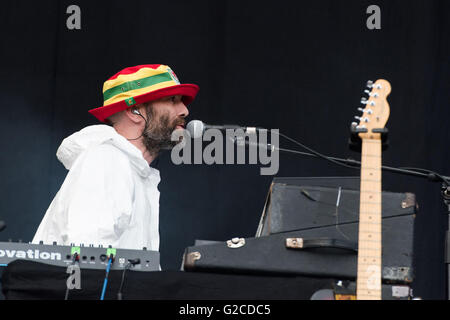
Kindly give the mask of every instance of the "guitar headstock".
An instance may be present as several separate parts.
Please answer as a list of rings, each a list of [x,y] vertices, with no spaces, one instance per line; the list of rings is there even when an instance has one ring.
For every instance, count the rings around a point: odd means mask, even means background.
[[[358,110],[362,112],[362,116],[355,116],[355,118],[359,120],[359,123],[353,122],[352,126],[358,129],[367,129],[367,132],[362,132],[358,134],[361,139],[380,139],[380,133],[373,133],[372,129],[383,129],[385,126],[389,117],[390,109],[387,98],[391,91],[391,84],[386,80],[380,79],[374,83],[371,81],[367,81],[367,87],[372,91],[366,90],[365,91],[369,96],[361,98],[361,103],[365,105],[365,108],[358,108]]]

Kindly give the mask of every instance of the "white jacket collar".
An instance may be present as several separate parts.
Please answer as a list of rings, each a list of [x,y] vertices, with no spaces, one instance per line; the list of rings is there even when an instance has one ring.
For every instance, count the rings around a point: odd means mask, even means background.
[[[113,127],[106,125],[90,125],[64,139],[58,149],[56,154],[61,163],[69,170],[77,158],[87,149],[100,144],[107,143],[113,145],[125,153],[126,153],[132,164],[141,176],[148,177],[150,174],[159,178],[159,170],[151,167],[144,158],[141,151],[116,131]]]

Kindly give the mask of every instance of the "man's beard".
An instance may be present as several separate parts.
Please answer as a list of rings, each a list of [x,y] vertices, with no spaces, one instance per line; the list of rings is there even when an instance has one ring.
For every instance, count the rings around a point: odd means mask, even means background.
[[[159,117],[157,117],[153,111],[152,107],[147,108],[147,118],[148,120],[144,129],[143,138],[143,142],[150,155],[155,156],[163,149],[172,149],[179,141],[172,141],[171,138],[173,132],[176,128],[177,125],[184,125],[185,122],[183,118],[177,118],[171,121],[168,115],[164,114]]]

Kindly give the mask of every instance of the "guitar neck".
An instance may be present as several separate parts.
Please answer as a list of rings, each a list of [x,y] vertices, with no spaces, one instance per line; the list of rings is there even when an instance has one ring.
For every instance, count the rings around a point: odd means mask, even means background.
[[[357,299],[366,300],[381,300],[382,266],[382,201],[381,162],[382,146],[381,139],[362,139],[360,199],[360,208],[358,250],[357,292]]]

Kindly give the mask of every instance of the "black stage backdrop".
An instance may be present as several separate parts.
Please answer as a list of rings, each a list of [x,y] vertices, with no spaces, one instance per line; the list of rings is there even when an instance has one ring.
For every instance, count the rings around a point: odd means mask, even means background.
[[[347,0],[281,1],[2,1],[0,12],[0,33],[2,45],[0,55],[0,134],[2,155],[0,159],[0,220],[6,220],[7,229],[0,233],[0,240],[31,241],[41,219],[64,179],[67,172],[54,155],[63,138],[85,126],[99,123],[86,111],[102,104],[101,90],[104,81],[124,67],[152,63],[169,64],[182,81],[197,83],[201,88],[198,97],[190,107],[190,119],[200,119],[208,123],[234,123],[274,128],[328,155],[358,158],[359,154],[349,151],[347,144],[350,124],[358,106],[366,80],[388,79],[393,87],[388,100],[392,109],[388,125],[390,132],[390,147],[383,155],[385,165],[422,167],[450,175],[449,127],[450,71],[449,33],[450,29],[450,1],[351,1]],[[179,269],[184,248],[193,244],[195,239],[216,240],[254,236],[272,177],[259,175],[259,165],[173,165],[167,152],[153,164],[161,171],[160,225],[162,265],[164,269]],[[444,299],[446,284],[444,261],[444,237],[447,226],[446,212],[440,194],[440,185],[417,178],[383,173],[383,190],[416,193],[420,208],[416,221],[416,276],[414,294],[425,299]],[[279,176],[341,176],[358,175],[358,171],[339,167],[325,161],[281,153]],[[81,30],[69,30],[66,25],[68,6],[77,4],[81,10]],[[369,30],[366,25],[368,7],[374,4],[381,8],[381,29]],[[281,146],[294,147],[285,141],[281,140]]]

